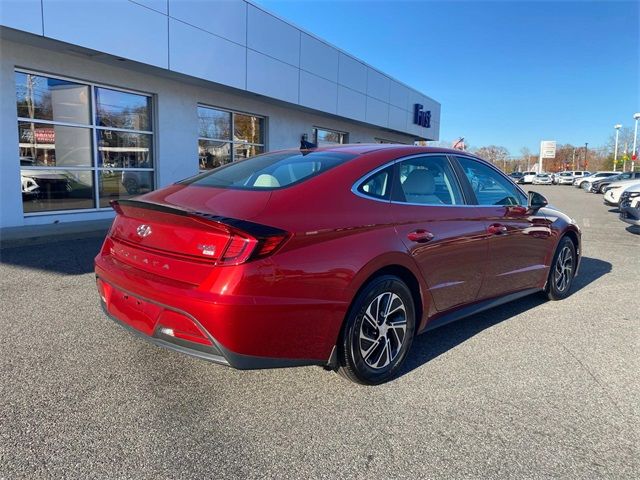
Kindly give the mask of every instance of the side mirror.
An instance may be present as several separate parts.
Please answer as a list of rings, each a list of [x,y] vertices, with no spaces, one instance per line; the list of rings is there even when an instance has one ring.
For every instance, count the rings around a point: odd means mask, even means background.
[[[548,205],[547,199],[542,195],[536,192],[530,191],[528,193],[528,206],[533,212]]]

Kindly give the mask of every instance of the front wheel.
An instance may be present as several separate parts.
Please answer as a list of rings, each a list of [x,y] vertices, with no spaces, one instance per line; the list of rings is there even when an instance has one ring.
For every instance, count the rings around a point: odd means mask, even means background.
[[[566,298],[569,294],[577,266],[577,256],[574,244],[568,237],[563,237],[560,242],[556,250],[549,274],[545,293],[549,300],[560,300]]]
[[[367,385],[380,384],[394,377],[401,366],[411,345],[414,336],[416,325],[415,311],[412,294],[404,282],[395,276],[385,275],[375,279],[365,286],[357,296],[347,316],[339,345],[338,359],[340,364],[338,371],[341,375],[354,382]]]
[[[600,187],[599,192],[602,194],[604,194],[606,191],[607,186],[605,185],[604,185]]]

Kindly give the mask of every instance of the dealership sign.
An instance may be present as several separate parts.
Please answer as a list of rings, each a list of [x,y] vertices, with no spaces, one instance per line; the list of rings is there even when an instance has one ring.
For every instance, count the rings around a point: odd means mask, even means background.
[[[414,118],[413,123],[426,128],[430,128],[431,116],[431,110],[423,110],[423,105],[419,104],[414,104]]]
[[[540,158],[544,159],[551,158],[555,158],[556,154],[556,141],[541,141],[540,152]]]

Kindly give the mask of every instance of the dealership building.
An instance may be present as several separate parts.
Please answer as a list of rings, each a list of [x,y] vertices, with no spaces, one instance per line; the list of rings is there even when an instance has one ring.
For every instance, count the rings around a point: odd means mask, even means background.
[[[321,145],[344,143],[409,143],[439,139],[440,103],[253,3],[240,0],[213,1],[195,0],[0,0],[0,228],[112,218],[109,201],[147,192],[214,167],[260,153],[286,148],[299,148],[302,140]]]

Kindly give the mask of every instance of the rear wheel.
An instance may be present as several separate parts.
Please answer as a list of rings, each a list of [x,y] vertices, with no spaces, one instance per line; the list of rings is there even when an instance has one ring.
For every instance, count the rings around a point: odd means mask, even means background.
[[[560,300],[565,298],[569,295],[577,264],[577,257],[575,247],[572,241],[567,237],[563,237],[558,246],[550,270],[545,293],[550,300]]]
[[[338,370],[341,375],[357,383],[371,385],[383,383],[394,377],[403,363],[414,337],[416,321],[412,294],[404,282],[395,276],[386,275],[374,279],[358,294],[346,319],[339,347],[338,359],[340,365]]]

